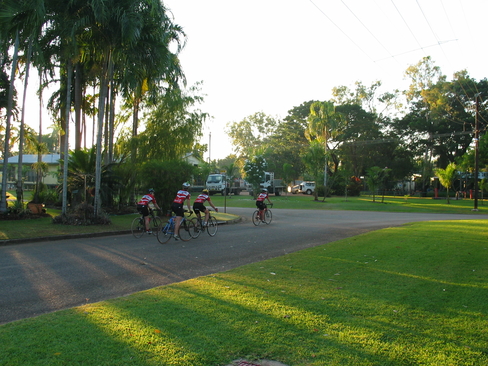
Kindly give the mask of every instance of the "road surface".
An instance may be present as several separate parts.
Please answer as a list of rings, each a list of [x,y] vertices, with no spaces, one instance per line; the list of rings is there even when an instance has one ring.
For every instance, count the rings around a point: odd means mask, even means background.
[[[250,219],[253,209],[229,208],[227,212],[243,216],[242,222],[220,226],[217,235],[212,238],[203,232],[198,239],[185,242],[171,240],[168,244],[161,245],[154,236],[146,235],[138,240],[128,234],[113,236],[37,242],[0,247],[0,324],[76,306],[122,296],[143,290],[235,268],[242,265],[259,261],[374,230],[415,221],[466,219],[488,219],[488,215],[466,215],[391,213],[348,211],[321,211],[274,209],[272,225],[254,226]]]

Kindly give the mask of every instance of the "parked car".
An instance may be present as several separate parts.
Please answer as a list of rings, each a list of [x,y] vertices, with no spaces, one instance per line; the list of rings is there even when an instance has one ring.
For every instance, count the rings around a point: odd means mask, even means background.
[[[292,186],[288,186],[288,192],[290,193],[297,194],[299,191],[301,182],[297,184]]]
[[[289,186],[288,189],[289,192],[295,194],[299,193],[303,193],[309,195],[313,194],[315,190],[315,182],[313,181],[305,181],[293,186]]]
[[[315,182],[313,181],[303,181],[299,186],[298,193],[303,193],[309,195],[313,194],[315,190]]]

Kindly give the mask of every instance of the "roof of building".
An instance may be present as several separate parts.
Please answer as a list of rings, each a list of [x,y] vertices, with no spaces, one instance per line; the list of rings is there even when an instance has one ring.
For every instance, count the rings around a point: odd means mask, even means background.
[[[49,164],[59,164],[60,154],[44,154],[46,155],[42,155],[42,162]],[[24,154],[22,158],[22,163],[25,164],[32,164],[37,162],[39,157],[35,154]],[[19,155],[16,156],[8,157],[7,162],[10,164],[15,164],[19,162]],[[0,160],[0,163],[3,163],[3,160]]]

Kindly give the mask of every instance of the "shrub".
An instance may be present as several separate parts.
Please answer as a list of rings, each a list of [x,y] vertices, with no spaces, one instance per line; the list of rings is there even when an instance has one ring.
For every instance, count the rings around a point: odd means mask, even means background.
[[[94,215],[94,207],[91,205],[86,203],[82,203],[66,214],[62,214],[57,216],[53,218],[53,224],[76,225],[110,225],[111,221],[109,217],[106,213],[101,213],[97,216]]]

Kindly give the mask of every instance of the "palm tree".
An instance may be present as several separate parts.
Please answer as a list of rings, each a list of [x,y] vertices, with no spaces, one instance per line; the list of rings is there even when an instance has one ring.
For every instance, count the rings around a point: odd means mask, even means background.
[[[24,139],[24,119],[26,106],[25,104],[30,64],[32,53],[33,44],[37,42],[42,26],[45,21],[45,15],[44,0],[27,1],[10,0],[2,2],[2,10],[0,13],[0,23],[5,33],[1,38],[7,40],[15,38],[12,60],[10,85],[11,85],[9,92],[13,93],[13,88],[15,77],[15,72],[18,66],[18,54],[20,49],[24,49],[25,64],[24,89],[24,93],[22,107],[21,122],[19,134],[19,156],[17,186],[17,200],[22,201],[23,197],[22,174],[22,162]],[[13,94],[8,94],[8,103],[6,129],[5,152],[4,156],[9,156],[9,145],[8,141],[10,132],[13,103]],[[6,208],[6,201],[4,207],[3,198],[0,207],[0,211],[4,212]],[[4,171],[4,179],[3,186],[6,186],[6,175]]]
[[[5,132],[4,151],[3,155],[4,159],[2,181],[2,196],[0,200],[0,212],[5,213],[7,210],[6,194],[8,166],[7,161],[10,154],[10,148],[9,141],[11,125],[11,121],[14,101],[13,102],[14,88],[15,73],[17,66],[18,55],[19,41],[19,32],[18,28],[15,32],[14,54],[13,54],[11,71],[8,94],[7,105],[7,111]]]
[[[456,167],[455,163],[451,163],[444,169],[439,168],[435,170],[435,172],[442,186],[446,188],[447,192],[446,197],[447,195],[447,202],[449,205],[450,201],[449,194],[449,190],[452,186],[456,177]]]
[[[373,196],[373,202],[375,202],[375,199],[376,193],[380,187],[383,181],[383,169],[377,166],[376,166],[369,168],[367,171],[366,181],[368,185],[368,187],[371,192]]]
[[[321,165],[323,161],[324,157],[324,145],[318,140],[312,140],[308,146],[302,158],[305,166],[309,173],[313,176],[317,186],[318,186],[317,182],[318,182],[320,177],[323,172]],[[318,202],[318,187],[314,191],[314,200]],[[326,195],[324,192],[324,201]]]
[[[310,107],[310,114],[308,120],[309,124],[307,129],[305,132],[307,138],[311,141],[315,139],[324,145],[324,150],[325,163],[324,170],[324,201],[327,194],[328,188],[327,184],[328,172],[328,142],[331,137],[340,134],[340,124],[342,121],[340,114],[336,113],[334,104],[331,102],[314,102]],[[317,197],[317,190],[315,190],[316,199]]]

